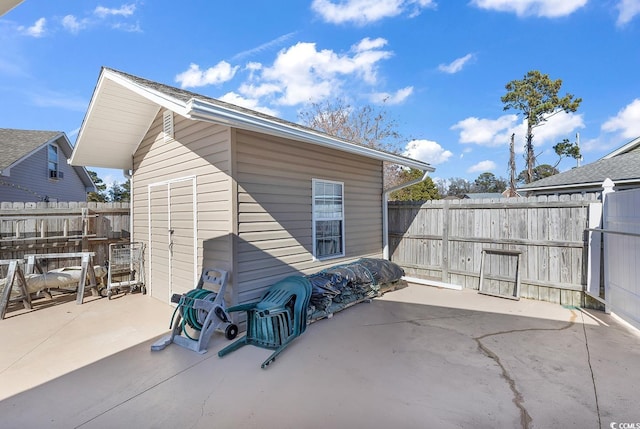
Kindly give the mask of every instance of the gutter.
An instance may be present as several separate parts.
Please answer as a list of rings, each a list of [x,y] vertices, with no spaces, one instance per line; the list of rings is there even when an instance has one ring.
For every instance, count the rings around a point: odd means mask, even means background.
[[[521,188],[516,189],[517,192],[551,191],[558,190],[569,190],[581,188],[584,188],[584,191],[588,191],[592,189],[594,191],[598,191],[602,189],[602,182],[586,182],[582,183],[559,185],[553,185],[533,187]],[[640,180],[636,178],[631,179],[622,179],[614,181],[616,185],[622,185],[638,183]]]
[[[429,164],[409,158],[389,153],[382,152],[368,147],[348,142],[308,129],[299,128],[262,117],[202,101],[194,98],[187,103],[187,113],[189,118],[207,121],[248,130],[254,131],[322,146],[387,162],[425,171],[436,171]]]
[[[420,169],[423,171],[423,175],[420,179],[415,179],[397,186],[391,188],[383,192],[383,211],[382,215],[383,225],[383,259],[390,260],[389,249],[388,226],[388,198],[391,193],[396,191],[413,185],[421,182],[425,180],[428,176],[429,172],[436,170],[434,169],[428,170],[424,169]]]

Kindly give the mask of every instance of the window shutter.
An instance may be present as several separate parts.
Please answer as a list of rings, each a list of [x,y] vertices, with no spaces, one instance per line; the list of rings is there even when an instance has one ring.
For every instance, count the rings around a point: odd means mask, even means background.
[[[163,114],[163,121],[164,141],[166,142],[174,139],[174,130],[173,111],[166,110]]]

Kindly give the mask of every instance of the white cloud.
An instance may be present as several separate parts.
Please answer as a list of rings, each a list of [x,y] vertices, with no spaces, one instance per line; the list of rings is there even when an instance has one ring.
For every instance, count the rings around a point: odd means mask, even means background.
[[[243,83],[239,88],[239,90],[243,95],[255,98],[267,97],[281,92],[281,86],[271,83],[267,83],[261,84],[256,85],[251,83]]]
[[[480,173],[494,170],[496,168],[496,164],[494,161],[488,160],[483,160],[467,169],[467,173],[471,173],[480,172]]]
[[[136,24],[132,24],[121,22],[117,23],[114,23],[111,27],[111,28],[127,32],[136,33],[141,33],[143,32],[139,22],[134,23]]]
[[[617,6],[619,13],[617,21],[617,25],[621,26],[626,24],[632,20],[636,15],[640,14],[640,0],[620,0]]]
[[[569,15],[587,4],[587,0],[494,0],[472,0],[472,4],[482,9],[494,10],[502,12],[508,12],[515,13],[518,17],[531,16],[554,18],[561,17]]]
[[[233,67],[225,61],[220,61],[218,64],[203,71],[197,64],[190,64],[189,69],[177,75],[175,79],[180,84],[181,88],[190,88],[223,83],[232,79],[239,68],[237,65]]]
[[[418,15],[422,9],[435,6],[434,0],[350,0],[335,2],[328,0],[313,0],[311,7],[313,11],[320,15],[327,22],[337,24],[348,23],[350,22],[359,25],[364,25],[387,18],[394,17],[406,12],[412,17]]]
[[[246,98],[240,95],[233,92],[230,92],[225,94],[221,97],[219,99],[226,102],[239,106],[254,110],[260,112],[273,116],[278,116],[278,111],[259,105],[259,100]]]
[[[62,26],[67,30],[73,34],[77,34],[81,29],[85,28],[87,22],[83,21],[79,21],[74,15],[66,15],[62,20]]]
[[[395,105],[400,104],[406,100],[413,92],[413,87],[409,86],[398,90],[393,94],[385,92],[381,92],[375,93],[371,95],[370,99],[373,103],[380,104],[384,103],[390,105]]]
[[[514,130],[517,125],[518,117],[513,113],[508,115],[504,115],[495,120],[489,119],[482,119],[474,117],[470,117],[460,121],[451,127],[452,130],[460,130],[459,143],[466,143],[477,144],[483,146],[499,146],[506,143],[505,136],[510,135],[509,131]]]
[[[108,8],[101,6],[96,7],[93,12],[84,17],[80,17],[73,15],[66,15],[59,21],[63,28],[73,34],[77,34],[83,30],[101,25],[106,25],[113,29],[128,32],[142,32],[139,23],[134,23],[126,22],[126,19],[131,18],[136,10],[136,4],[127,4],[117,8]]]
[[[640,99],[636,98],[629,104],[619,111],[617,115],[611,118],[604,123],[601,128],[603,131],[612,133],[615,132],[620,132],[622,137],[630,139],[640,136]]]
[[[356,52],[363,52],[372,50],[384,47],[387,43],[387,39],[381,38],[371,39],[367,37],[363,39],[357,44],[351,48]]]
[[[18,27],[18,31],[29,36],[38,38],[43,37],[46,31],[46,18],[39,18],[31,27],[26,27],[22,26]]]
[[[391,57],[392,52],[380,49],[388,42],[384,39],[373,39],[365,38],[352,47],[351,51],[343,55],[327,49],[317,51],[315,43],[306,43],[300,42],[284,50],[280,51],[272,66],[252,69],[256,83],[253,87],[248,86],[244,89],[252,88],[250,93],[262,92],[266,90],[259,87],[267,85],[269,90],[275,97],[277,87],[279,96],[274,102],[284,105],[293,105],[310,102],[316,102],[338,94],[342,85],[346,79],[356,77],[367,84],[372,85],[377,84],[377,66],[380,61]]]
[[[518,120],[518,116],[514,114],[500,116],[498,119],[482,119],[474,117],[470,117],[460,121],[451,127],[452,130],[460,130],[459,142],[465,144],[476,144],[481,146],[494,147],[509,144],[511,135],[515,134],[517,140],[522,141],[526,134],[526,123],[522,120]],[[581,114],[561,112],[551,115],[544,124],[534,128],[534,145],[539,146],[548,143],[555,143],[571,135],[579,128],[584,128],[584,122]],[[521,145],[516,145],[516,151],[521,151]]]
[[[113,8],[108,8],[101,6],[97,6],[94,12],[95,15],[102,18],[109,16],[120,16],[127,17],[133,15],[136,9],[136,4],[126,4],[121,6],[121,7],[117,9]]]
[[[582,114],[570,113],[566,113],[562,111],[552,116],[541,126],[534,128],[534,144],[538,146],[542,144],[556,144],[564,138],[572,137],[578,129],[585,128]],[[521,136],[525,136],[524,132]],[[524,130],[524,124],[522,126]]]
[[[451,151],[444,149],[441,145],[434,141],[426,140],[412,140],[406,146],[403,155],[415,159],[435,165],[446,162],[453,154]]]
[[[449,64],[440,64],[437,68],[441,71],[449,74],[453,74],[458,72],[462,70],[466,63],[473,58],[473,54],[468,54],[464,56],[455,60]]]
[[[274,47],[282,44],[294,36],[297,32],[290,32],[258,46],[238,53],[234,55],[231,59],[234,61],[236,61],[254,54],[259,53]]]

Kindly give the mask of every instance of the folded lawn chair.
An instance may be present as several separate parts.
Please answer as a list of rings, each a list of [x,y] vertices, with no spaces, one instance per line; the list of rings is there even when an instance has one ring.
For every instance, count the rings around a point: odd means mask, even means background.
[[[269,349],[276,350],[260,365],[264,369],[288,346],[291,341],[305,331],[307,323],[307,312],[312,290],[311,284],[305,277],[297,276],[291,276],[280,281],[271,286],[259,302],[238,305],[227,308],[228,312],[247,311],[247,330],[246,335],[218,352],[221,357],[247,344]]]

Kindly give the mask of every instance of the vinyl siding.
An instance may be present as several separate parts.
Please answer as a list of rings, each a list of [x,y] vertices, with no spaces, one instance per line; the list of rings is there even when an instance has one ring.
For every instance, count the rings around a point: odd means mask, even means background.
[[[198,276],[204,265],[233,271],[231,231],[233,227],[232,181],[230,177],[230,140],[231,130],[227,127],[186,119],[174,114],[174,139],[165,142],[162,126],[162,110],[156,117],[134,156],[133,205],[133,236],[136,241],[148,242],[149,232],[148,205],[148,185],[191,176],[196,176],[197,220],[197,246]],[[178,239],[174,244],[174,268],[183,273],[193,269],[189,255],[179,253],[188,250],[193,243]],[[189,212],[172,211],[172,228],[190,228],[192,216]],[[188,192],[173,194],[172,202],[187,204],[191,197]],[[167,206],[160,191],[156,201],[152,201],[152,216],[155,207]],[[153,272],[153,278],[167,282],[167,271]],[[182,279],[185,285],[178,289],[190,290],[195,286],[187,279]],[[229,292],[234,289],[230,283]]]
[[[11,168],[10,177],[0,176],[0,201],[9,202],[33,202],[42,201],[46,195],[50,201],[86,201],[87,194],[85,186],[72,166],[68,165],[61,148],[58,149],[58,170],[65,176],[61,179],[49,179],[47,145],[43,147],[35,152],[28,158]]]
[[[243,302],[258,299],[266,287],[290,274],[309,274],[331,266],[352,261],[362,257],[382,257],[382,167],[381,162],[312,145],[245,131],[235,130],[235,168],[238,187],[238,241],[236,251],[236,280],[239,284],[238,301]],[[312,178],[344,182],[345,234],[345,257],[320,261],[313,261],[312,228]]]
[[[150,184],[193,175],[197,184],[198,273],[204,266],[216,266],[230,271],[229,300],[235,304],[259,299],[266,287],[290,274],[309,274],[331,266],[352,261],[362,257],[380,257],[382,252],[382,167],[381,162],[317,146],[201,122],[175,117],[175,140],[164,142],[161,111],[134,155],[133,206],[133,240],[147,242],[149,237],[148,188]],[[312,255],[312,178],[344,182],[346,257],[314,262]],[[166,202],[159,191],[152,202],[152,214],[161,224],[167,215],[161,211]],[[167,255],[157,255],[164,264],[152,277],[166,282],[169,274]],[[178,258],[173,267],[188,270],[188,258]],[[181,214],[172,213],[174,225],[179,225]]]

